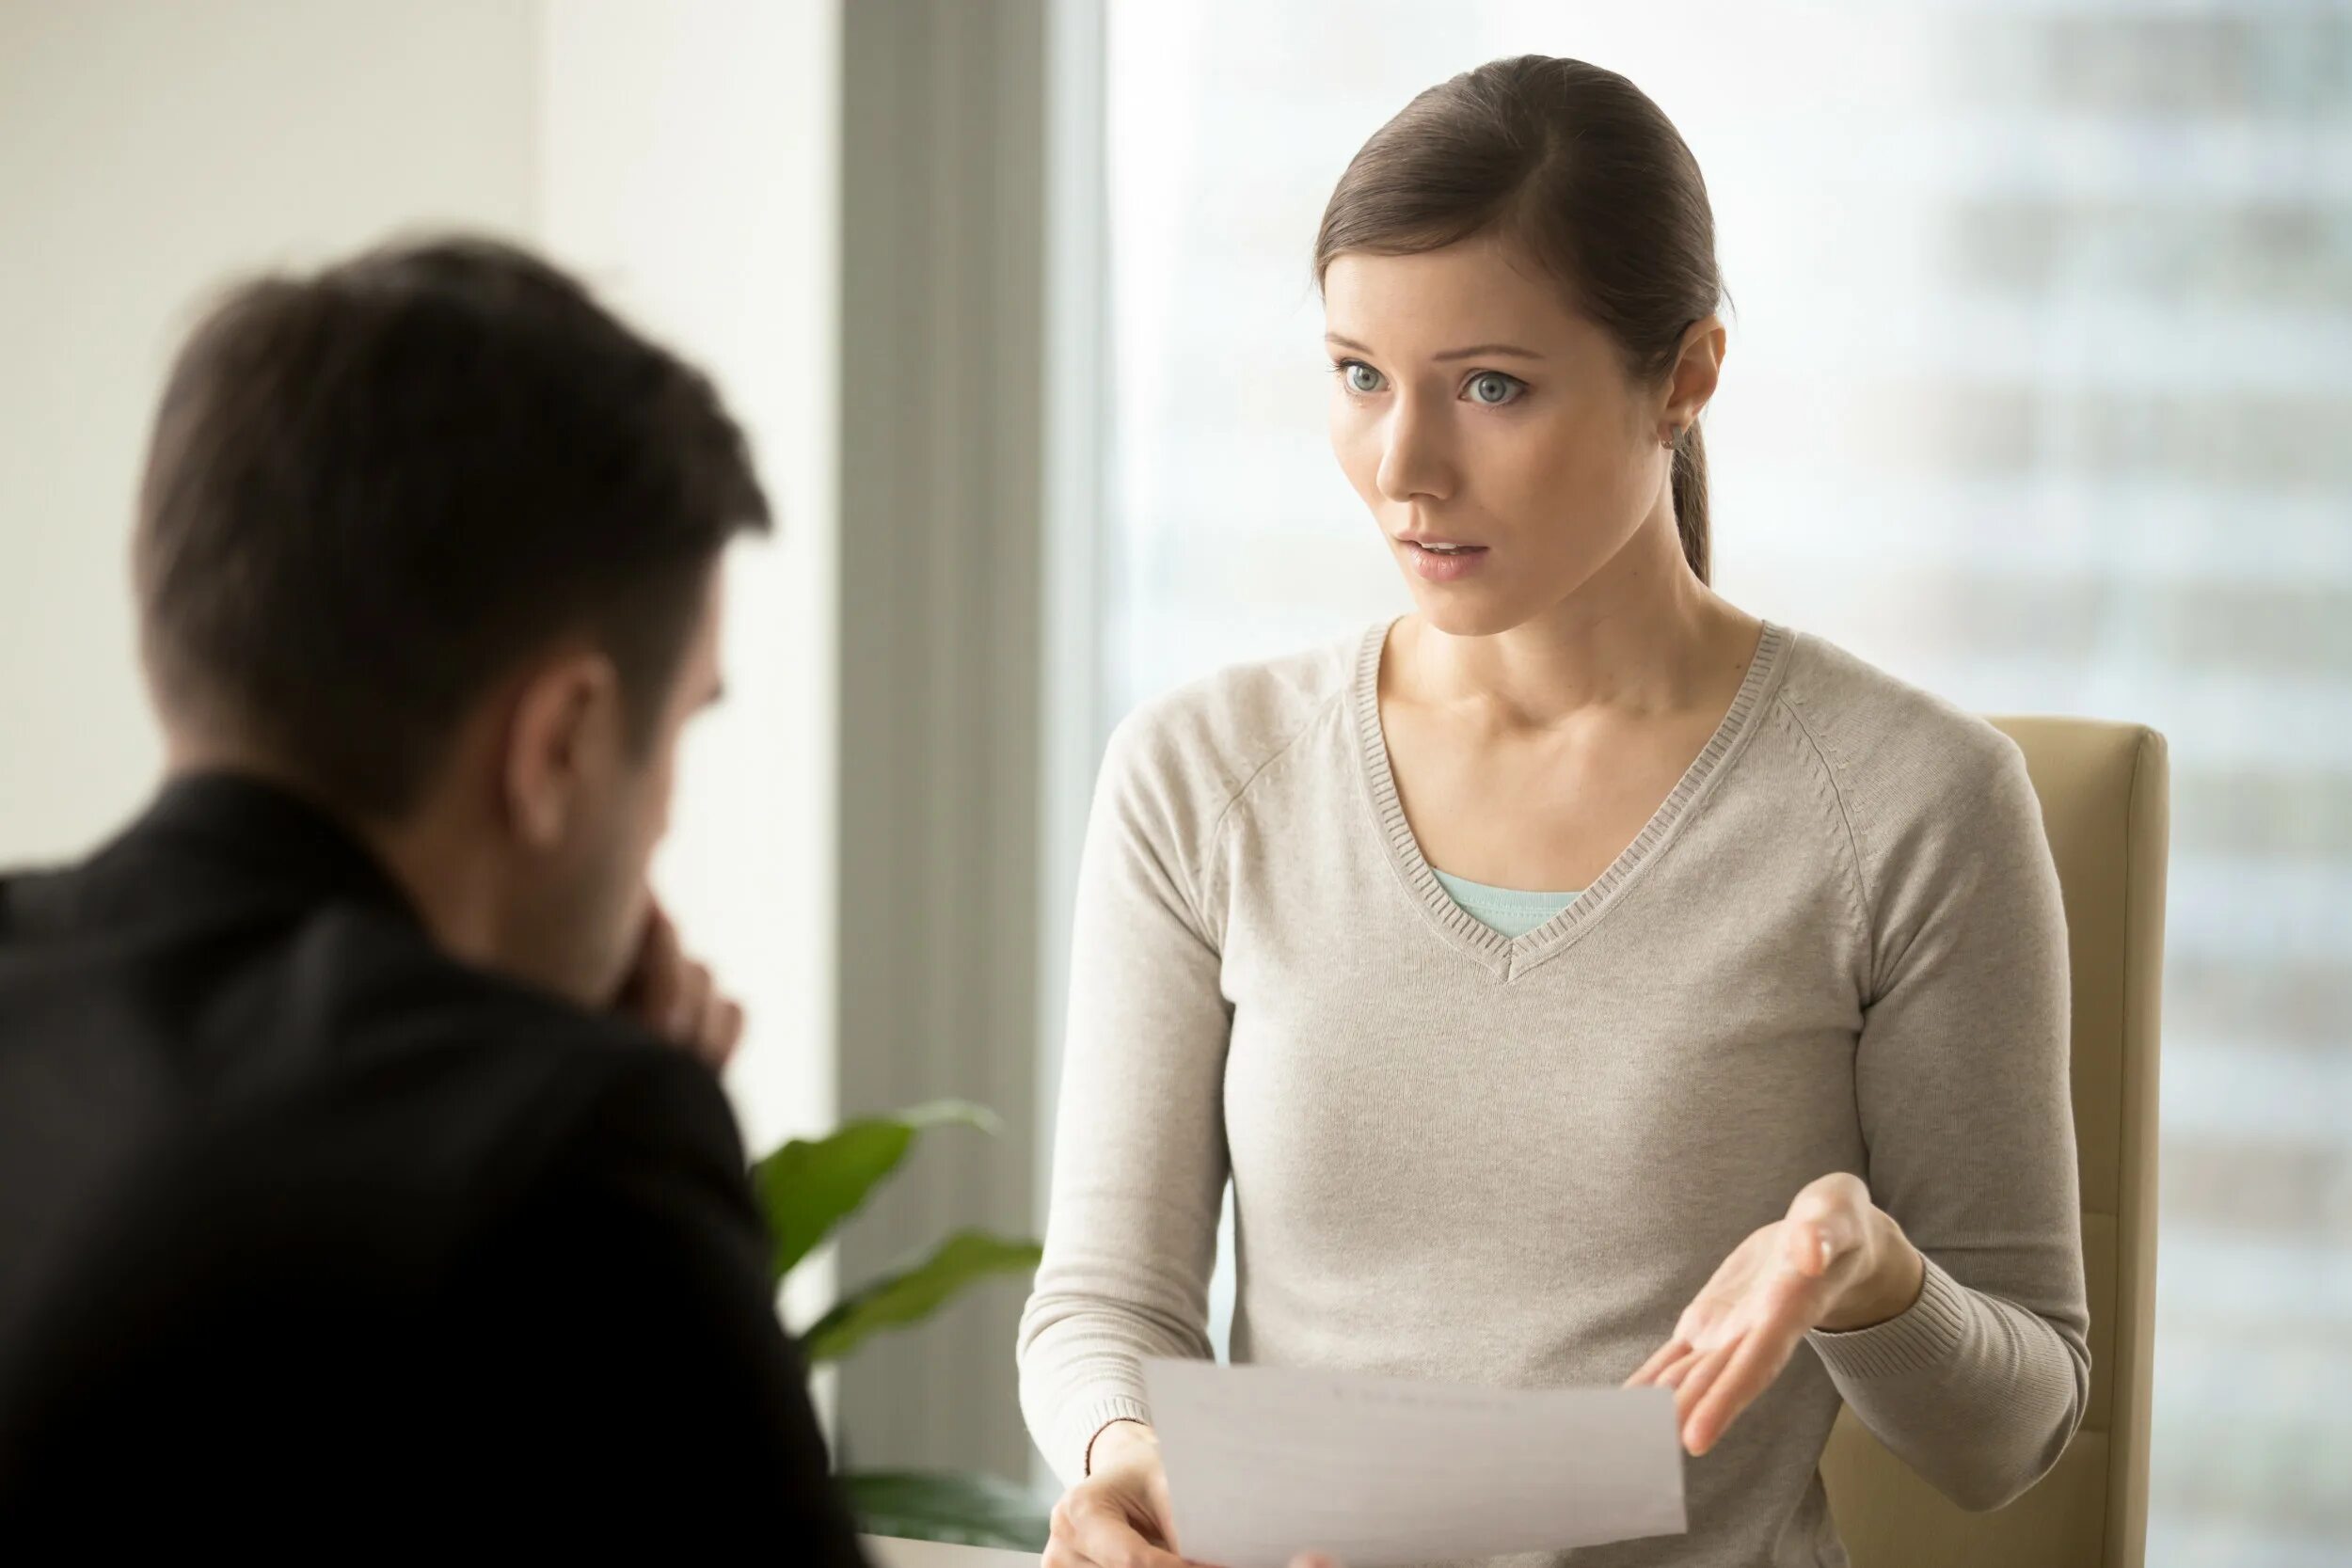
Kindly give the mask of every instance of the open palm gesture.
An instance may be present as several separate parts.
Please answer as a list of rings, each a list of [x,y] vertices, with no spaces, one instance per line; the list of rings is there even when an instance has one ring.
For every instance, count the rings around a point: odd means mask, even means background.
[[[1683,1444],[1694,1455],[1708,1452],[1739,1416],[1774,1382],[1808,1331],[1846,1331],[1885,1321],[1907,1309],[1919,1294],[1925,1264],[1894,1220],[1873,1205],[1864,1182],[1851,1174],[1836,1173],[1812,1182],[1798,1195],[1784,1218],[1753,1231],[1729,1256],[1681,1315],[1673,1337],[1629,1380],[1628,1386],[1660,1386],[1676,1390],[1677,1421]]]

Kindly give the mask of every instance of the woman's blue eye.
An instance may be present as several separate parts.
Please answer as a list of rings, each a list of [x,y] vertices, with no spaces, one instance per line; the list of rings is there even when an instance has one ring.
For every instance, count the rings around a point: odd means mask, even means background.
[[[1382,384],[1380,373],[1359,361],[1347,361],[1343,366],[1343,374],[1350,390],[1367,394],[1378,391]]]
[[[1471,377],[1468,388],[1472,400],[1486,405],[1502,405],[1514,401],[1524,388],[1525,384],[1502,372],[1486,372]]]

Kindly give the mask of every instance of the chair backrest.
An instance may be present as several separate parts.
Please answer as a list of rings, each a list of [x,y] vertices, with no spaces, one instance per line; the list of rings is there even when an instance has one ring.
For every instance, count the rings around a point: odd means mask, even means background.
[[[2145,1544],[2156,1209],[2158,1023],[2169,823],[2169,779],[2164,737],[2139,725],[2029,717],[1994,721],[2023,749],[2063,891],[2071,956],[2073,1104],[2078,1146],[2093,1370],[2089,1406],[2078,1433],[2053,1471],[2015,1504],[1992,1514],[1967,1514],[1945,1499],[1877,1442],[1849,1410],[1840,1417],[1820,1468],[1854,1568],[1953,1568],[1982,1563],[2025,1568],[2142,1568]]]

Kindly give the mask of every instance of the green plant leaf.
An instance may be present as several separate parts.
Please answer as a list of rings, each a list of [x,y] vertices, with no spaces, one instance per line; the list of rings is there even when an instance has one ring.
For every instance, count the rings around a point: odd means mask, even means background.
[[[978,1105],[943,1101],[912,1108],[894,1117],[862,1118],[848,1123],[822,1140],[788,1142],[753,1166],[752,1180],[774,1243],[772,1275],[780,1280],[864,1203],[877,1185],[902,1163],[919,1132],[941,1125],[961,1124],[993,1134],[1000,1126],[993,1113]]]
[[[912,1268],[876,1280],[840,1301],[802,1337],[802,1349],[808,1363],[840,1358],[874,1333],[919,1323],[969,1286],[984,1278],[1004,1275],[1034,1274],[1042,1252],[1038,1243],[969,1230],[952,1235],[925,1260]]]
[[[837,1478],[862,1530],[869,1534],[958,1544],[1035,1553],[1044,1550],[1050,1531],[1050,1504],[1041,1497],[996,1476],[979,1473],[868,1472],[848,1474]]]

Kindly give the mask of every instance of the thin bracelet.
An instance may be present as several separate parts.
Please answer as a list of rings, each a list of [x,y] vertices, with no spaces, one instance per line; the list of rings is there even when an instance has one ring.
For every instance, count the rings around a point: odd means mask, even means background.
[[[1142,1425],[1147,1424],[1135,1418],[1120,1417],[1104,1422],[1089,1439],[1083,1460],[1083,1475],[1091,1477],[1091,1454],[1102,1434],[1114,1425],[1124,1423]]]

